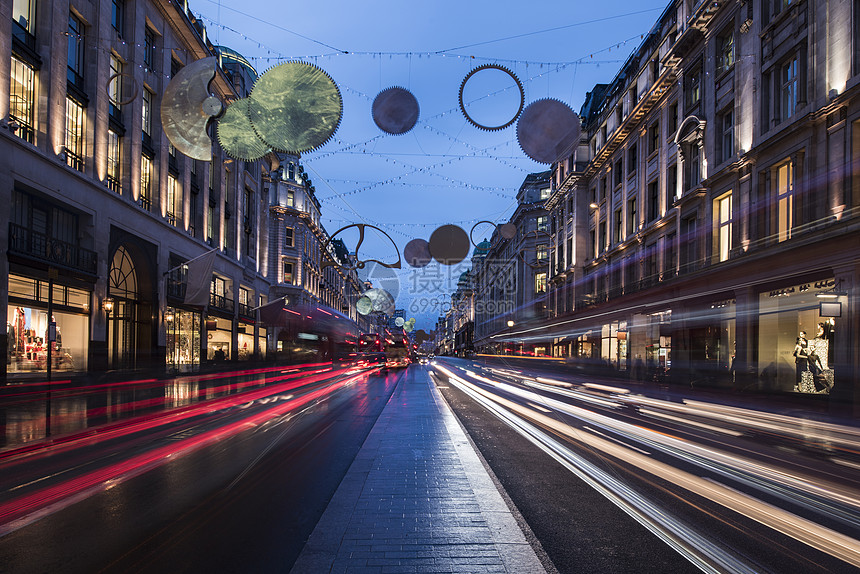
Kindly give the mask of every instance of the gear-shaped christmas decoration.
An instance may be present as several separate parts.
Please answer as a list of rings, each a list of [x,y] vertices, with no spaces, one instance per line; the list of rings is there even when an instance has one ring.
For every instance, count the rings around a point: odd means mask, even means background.
[[[255,161],[265,156],[271,149],[266,143],[257,136],[251,124],[248,114],[248,98],[237,100],[231,103],[217,123],[216,132],[220,144],[227,154],[236,159],[244,161]]]
[[[504,129],[513,124],[520,115],[523,110],[525,99],[525,95],[523,85],[519,79],[512,71],[505,67],[497,64],[483,64],[470,71],[461,82],[458,99],[460,108],[466,120],[474,126],[480,129],[488,131],[496,131]],[[467,111],[463,98],[464,90],[467,83],[476,73],[488,69],[492,69],[500,71],[508,75],[515,83],[519,90],[520,98],[520,103],[518,109],[511,119],[501,125],[493,126],[489,126],[483,125],[472,118]]]
[[[326,72],[314,65],[292,60],[269,69],[257,80],[250,94],[248,107],[249,117],[254,130],[261,139],[274,149],[288,153],[298,154],[314,150],[325,144],[337,129],[342,119],[343,101],[339,88]]]
[[[401,135],[410,131],[417,122],[420,110],[418,103],[414,95],[406,89],[399,87],[390,87],[380,92],[373,101],[372,108],[372,116],[375,123],[380,130],[391,135]]]
[[[566,103],[550,98],[545,98],[531,103],[523,112],[517,124],[517,137],[520,147],[527,156],[540,163],[551,164],[560,158],[568,156],[576,145],[580,137],[581,125],[579,117]]]
[[[191,62],[176,73],[169,83],[164,92],[160,109],[162,124],[165,134],[176,149],[187,156],[202,161],[210,161],[212,142],[206,130],[208,121],[222,112],[223,107],[220,100],[209,93],[208,87],[217,72],[217,58],[213,56]],[[116,79],[127,74],[113,74],[110,79]],[[135,96],[137,86],[135,80]]]

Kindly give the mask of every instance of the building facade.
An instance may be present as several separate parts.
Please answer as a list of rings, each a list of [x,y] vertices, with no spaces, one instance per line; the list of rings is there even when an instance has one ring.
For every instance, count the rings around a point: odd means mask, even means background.
[[[0,17],[10,23],[0,31],[0,232],[5,247],[0,255],[0,305],[7,313],[7,328],[0,338],[7,355],[3,375],[10,378],[27,373],[68,372],[162,368],[177,371],[192,370],[207,360],[241,360],[266,357],[277,336],[258,321],[257,307],[285,293],[284,260],[288,257],[286,213],[279,212],[280,186],[294,185],[313,204],[313,188],[288,170],[299,161],[285,162],[271,154],[261,161],[246,162],[230,158],[213,142],[211,161],[192,160],[174,149],[162,130],[160,108],[165,87],[184,64],[215,55],[219,64],[210,89],[223,103],[247,96],[258,75],[246,60],[230,49],[213,45],[186,2],[105,0],[95,2],[19,0],[0,4]],[[289,212],[303,225],[293,225],[295,246],[302,250],[292,279],[306,286],[307,296],[353,316],[356,282],[337,267],[320,268],[319,263],[337,250],[319,224],[319,204],[313,209]],[[188,263],[212,250],[216,252],[208,305],[186,305]]]
[[[517,192],[517,207],[507,223],[516,227],[516,236],[505,238],[497,226],[488,242],[475,251],[472,261],[473,268],[471,273],[475,292],[475,346],[478,351],[498,354],[527,352],[542,355],[550,353],[552,340],[507,343],[500,340],[511,328],[507,323],[512,320],[514,325],[546,319],[547,309],[547,289],[549,273],[551,227],[550,214],[544,206],[551,195],[550,171],[527,175]]]
[[[860,4],[819,0],[742,2],[677,0],[671,3],[611,84],[595,86],[582,108],[583,136],[573,155],[553,165],[554,192],[548,204],[554,219],[572,222],[553,233],[549,300],[553,318],[544,325],[555,337],[555,355],[592,361],[634,378],[676,378],[686,384],[805,393],[829,393],[857,404],[858,328],[857,288],[860,277],[860,87]],[[798,366],[792,353],[802,331],[821,361],[816,367]]]

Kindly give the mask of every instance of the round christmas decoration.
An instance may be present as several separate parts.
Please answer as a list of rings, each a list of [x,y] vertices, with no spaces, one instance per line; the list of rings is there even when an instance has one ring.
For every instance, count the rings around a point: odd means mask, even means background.
[[[567,157],[579,140],[581,125],[578,115],[567,105],[560,101],[549,98],[532,102],[523,112],[517,124],[517,137],[520,147],[527,156],[540,163],[550,164],[563,157]]]
[[[403,254],[406,261],[411,267],[420,268],[427,266],[432,259],[428,242],[423,239],[417,238],[408,242],[404,248]]]
[[[386,133],[393,135],[400,135],[408,132],[416,125],[419,115],[419,105],[414,95],[406,89],[399,87],[390,87],[380,92],[373,101],[372,108],[372,117],[378,128]]]
[[[458,99],[460,108],[467,121],[477,128],[488,131],[496,131],[501,130],[509,126],[515,122],[523,110],[525,99],[524,89],[522,84],[518,77],[510,70],[503,66],[495,64],[485,64],[475,68],[468,73],[462,81],[460,86]],[[464,89],[469,80],[476,74],[480,72],[489,69],[498,70],[508,75],[515,83],[519,90],[520,98],[519,106],[515,114],[506,122],[502,124],[494,126],[483,125],[472,118],[467,112],[463,98]]]
[[[316,66],[303,62],[292,61],[284,63],[269,69],[257,80],[250,94],[248,107],[250,120],[258,136],[273,148],[284,152],[298,154],[313,150],[325,144],[332,136],[338,127],[342,118],[343,102],[341,94],[336,84],[326,72]]]
[[[429,251],[433,258],[443,265],[454,265],[461,262],[468,256],[471,243],[467,232],[457,225],[449,224],[438,228],[432,233],[429,243]]]

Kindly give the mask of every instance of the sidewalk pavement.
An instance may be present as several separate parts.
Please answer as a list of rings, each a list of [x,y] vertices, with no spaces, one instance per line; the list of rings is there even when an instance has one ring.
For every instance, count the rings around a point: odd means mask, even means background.
[[[412,366],[404,374],[293,567],[292,574],[347,573],[529,573],[545,571],[451,411],[432,382],[426,367]]]

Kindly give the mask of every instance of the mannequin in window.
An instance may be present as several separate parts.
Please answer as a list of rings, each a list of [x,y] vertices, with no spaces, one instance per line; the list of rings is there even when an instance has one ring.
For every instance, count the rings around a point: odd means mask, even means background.
[[[833,372],[829,367],[829,362],[828,360],[830,348],[829,336],[830,324],[822,322],[818,324],[817,336],[809,343],[809,355],[808,359],[810,368],[818,387],[818,392],[828,392],[833,385]]]
[[[814,378],[809,366],[809,347],[805,331],[800,331],[798,338],[797,336],[794,352],[796,367],[796,379],[795,392],[815,392]]]

